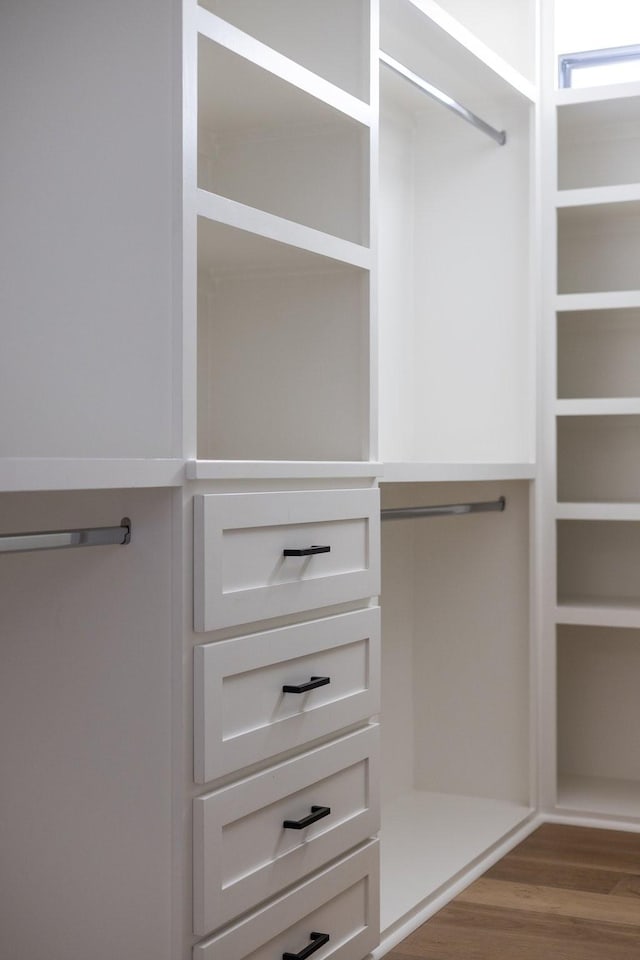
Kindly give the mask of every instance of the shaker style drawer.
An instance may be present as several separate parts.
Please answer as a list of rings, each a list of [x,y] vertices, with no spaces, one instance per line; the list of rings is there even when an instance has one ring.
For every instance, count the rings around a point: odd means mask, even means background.
[[[380,590],[379,531],[379,491],[374,489],[238,494],[209,494],[194,496],[194,623],[196,631],[203,632],[377,595]]]
[[[193,950],[193,960],[280,960],[287,953],[297,955],[317,943],[318,948],[313,954],[313,960],[361,960],[379,943],[379,860],[378,841],[373,841],[329,868],[322,871],[283,896],[212,938],[196,945]]]
[[[378,726],[371,726],[194,801],[194,929],[197,934],[205,934],[270,897],[374,834],[379,830],[379,807],[377,797]]]
[[[380,710],[380,616],[376,607],[238,638],[197,646],[194,652],[194,777],[196,782],[203,783],[365,720]]]

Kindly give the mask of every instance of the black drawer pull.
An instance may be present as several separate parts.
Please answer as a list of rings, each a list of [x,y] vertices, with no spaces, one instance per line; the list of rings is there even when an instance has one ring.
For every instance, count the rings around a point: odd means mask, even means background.
[[[330,684],[330,677],[322,677],[312,676],[308,682],[300,685],[285,684],[282,688],[282,693],[287,693],[302,694],[322,686]]]
[[[282,960],[305,960],[324,945],[330,940],[330,935],[311,931],[310,936],[311,943],[301,951],[296,954],[289,952],[283,953]]]
[[[316,555],[330,552],[331,548],[330,546],[323,546],[313,545],[304,549],[283,549],[283,557],[300,557]]]
[[[322,806],[311,806],[311,813],[306,817],[300,820],[283,820],[283,828],[300,830],[327,816],[331,813],[331,808]]]

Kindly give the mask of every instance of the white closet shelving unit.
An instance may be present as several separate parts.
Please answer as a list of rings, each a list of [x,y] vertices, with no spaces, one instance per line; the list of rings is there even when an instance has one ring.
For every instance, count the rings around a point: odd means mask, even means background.
[[[640,590],[636,571],[640,544],[640,84],[576,91],[553,90],[553,0],[113,0],[108,4],[22,0],[0,10],[2,241],[0,536],[133,523],[128,545],[0,555],[2,659],[0,663],[0,822],[12,824],[0,839],[0,956],[55,960],[268,960],[318,945],[314,960],[376,960],[546,818],[640,830]],[[496,501],[506,498],[505,511],[378,521],[382,509]],[[429,83],[507,137],[504,146],[424,94]]]
[[[371,427],[371,273],[372,259],[369,193],[376,166],[371,132],[377,128],[377,104],[371,102],[370,47],[363,42],[364,4],[317,6],[307,2],[268,11],[270,4],[188,3],[185,23],[187,63],[199,65],[185,85],[185,154],[186,316],[197,317],[197,330],[187,330],[185,360],[189,367],[188,384],[197,385],[197,393],[186,394],[189,476],[194,479],[371,476]]]
[[[377,80],[378,4],[354,0],[209,0],[184,2],[184,431],[188,481],[184,489],[184,529],[195,531],[185,547],[185,600],[184,661],[194,666],[183,674],[185,772],[180,787],[192,859],[185,863],[184,879],[194,893],[183,901],[181,950],[185,957],[257,958],[304,950],[318,931],[327,931],[318,947],[325,960],[361,960],[378,942],[379,725],[371,719],[379,713],[379,504],[376,424],[376,225],[370,197],[377,178]]]
[[[640,542],[638,432],[640,425],[640,273],[638,266],[640,215],[637,162],[640,145],[640,85],[630,84],[598,88],[552,90],[550,78],[545,90],[546,196],[543,213],[548,231],[545,265],[546,294],[544,388],[549,399],[542,427],[547,509],[543,510],[548,566],[545,632],[543,636],[542,703],[553,707],[542,720],[541,759],[543,805],[553,816],[615,822],[625,829],[637,829],[640,821],[639,711],[638,707],[640,596],[634,574]]]

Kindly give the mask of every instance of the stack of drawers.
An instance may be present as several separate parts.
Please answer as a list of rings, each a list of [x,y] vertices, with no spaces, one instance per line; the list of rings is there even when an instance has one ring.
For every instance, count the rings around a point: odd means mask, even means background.
[[[361,960],[378,942],[378,853],[375,835],[379,827],[378,776],[378,725],[369,721],[379,710],[380,661],[378,608],[366,605],[379,593],[379,495],[377,489],[336,490],[198,495],[195,499],[195,624],[204,633],[242,625],[241,635],[195,647],[194,733],[196,783],[207,785],[208,792],[194,800],[194,932],[205,939],[194,947],[195,960],[330,960]]]

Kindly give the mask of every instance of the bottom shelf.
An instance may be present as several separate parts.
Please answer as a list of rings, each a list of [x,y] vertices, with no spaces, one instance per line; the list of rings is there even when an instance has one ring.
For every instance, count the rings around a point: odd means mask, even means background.
[[[457,875],[490,849],[530,815],[531,808],[519,804],[489,799],[415,790],[408,793],[383,806],[381,837],[381,931],[387,930],[428,900]]]
[[[640,819],[640,780],[627,780],[592,776],[560,775],[558,784],[557,807],[566,810],[585,812],[616,817],[620,819]]]

